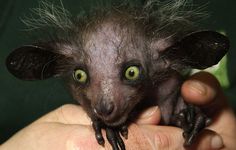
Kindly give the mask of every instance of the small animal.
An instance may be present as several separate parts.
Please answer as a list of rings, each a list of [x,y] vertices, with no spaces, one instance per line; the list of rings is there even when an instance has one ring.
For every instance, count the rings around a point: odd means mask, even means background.
[[[182,128],[185,141],[185,146],[191,145],[198,133],[210,123],[210,118],[207,117],[201,109],[193,105],[185,103],[180,94],[180,87],[184,80],[182,73],[186,69],[191,68],[204,69],[218,63],[227,52],[229,48],[229,41],[227,37],[215,31],[200,29],[196,23],[202,16],[198,8],[194,9],[188,0],[159,1],[161,0],[149,0],[141,6],[132,5],[128,2],[122,4],[101,9],[96,9],[88,15],[80,15],[72,20],[69,12],[62,7],[42,2],[39,8],[34,10],[40,17],[31,19],[25,20],[26,25],[34,29],[52,29],[49,33],[50,38],[37,41],[19,47],[10,53],[6,61],[6,65],[8,69],[15,77],[25,80],[43,80],[52,77],[60,77],[64,78],[74,99],[80,104],[91,118],[96,138],[99,144],[103,145],[105,141],[100,130],[105,129],[107,138],[114,150],[125,150],[125,145],[121,137],[127,138],[128,132],[127,126],[135,117],[140,112],[144,109],[151,106],[158,105],[161,110],[162,119],[161,123],[165,125],[174,125]]]

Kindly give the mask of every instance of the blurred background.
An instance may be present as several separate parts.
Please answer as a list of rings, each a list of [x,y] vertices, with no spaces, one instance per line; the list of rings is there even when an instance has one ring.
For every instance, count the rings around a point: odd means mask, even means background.
[[[67,89],[63,86],[63,82],[59,79],[52,79],[41,81],[36,81],[32,82],[28,81],[22,81],[15,78],[6,70],[5,64],[5,60],[7,56],[14,48],[31,42],[30,39],[25,36],[25,34],[29,34],[22,30],[26,28],[25,27],[20,18],[30,15],[30,9],[38,7],[38,0],[0,0],[0,143],[4,142],[7,139],[13,134],[27,125],[44,114],[66,103],[75,103],[67,92]],[[218,77],[230,101],[232,107],[236,110],[236,52],[236,8],[235,10],[236,0],[197,0],[193,3],[208,3],[208,7],[206,9],[211,16],[202,23],[205,28],[222,32],[230,38],[231,42],[231,47],[226,59],[225,57],[221,64],[210,70]],[[64,0],[63,5],[64,3],[65,8],[69,10],[74,15],[79,13],[81,9],[90,9],[97,1],[95,0]],[[133,0],[134,3],[142,4],[144,0]],[[60,0],[54,0],[56,4]],[[116,2],[120,0],[112,0]]]

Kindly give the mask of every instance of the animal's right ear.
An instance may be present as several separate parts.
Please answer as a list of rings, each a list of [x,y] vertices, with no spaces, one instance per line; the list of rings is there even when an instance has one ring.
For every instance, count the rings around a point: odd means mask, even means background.
[[[57,59],[63,59],[64,56],[60,54],[53,52],[52,48],[48,47],[33,45],[26,45],[16,49],[7,57],[6,61],[6,65],[10,73],[11,73],[16,77],[23,80],[41,80],[46,79],[50,77],[59,75],[57,71],[58,63]]]

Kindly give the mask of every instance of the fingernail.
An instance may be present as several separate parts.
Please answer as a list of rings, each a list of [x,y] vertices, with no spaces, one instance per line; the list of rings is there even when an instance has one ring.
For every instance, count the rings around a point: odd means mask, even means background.
[[[217,135],[215,136],[213,136],[211,140],[211,145],[212,149],[219,149],[223,147],[223,142],[221,137]]]
[[[145,111],[145,112],[141,114],[139,118],[143,119],[144,118],[148,118],[152,116],[153,114],[157,112],[159,108],[157,107],[159,106],[155,106],[151,107],[146,110]]]
[[[189,87],[193,92],[197,92],[197,93],[202,95],[206,95],[207,91],[205,90],[207,90],[205,86],[205,84],[204,86],[201,82],[197,81],[193,81],[189,82]]]

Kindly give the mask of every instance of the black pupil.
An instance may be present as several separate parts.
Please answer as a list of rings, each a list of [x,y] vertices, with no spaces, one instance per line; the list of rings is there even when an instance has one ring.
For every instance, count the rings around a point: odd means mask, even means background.
[[[77,80],[78,78],[80,80],[82,76],[80,72],[77,76]]]
[[[132,68],[129,72],[129,76],[133,77],[135,74],[134,70]]]

